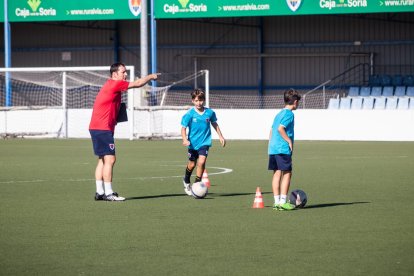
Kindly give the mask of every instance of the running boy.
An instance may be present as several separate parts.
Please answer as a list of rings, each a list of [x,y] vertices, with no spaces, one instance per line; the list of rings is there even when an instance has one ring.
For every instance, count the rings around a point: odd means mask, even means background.
[[[217,123],[216,113],[212,109],[204,107],[205,93],[200,89],[195,89],[191,94],[193,106],[182,118],[181,125],[182,144],[188,147],[188,156],[189,160],[186,169],[184,179],[183,177],[184,190],[187,195],[191,195],[190,182],[191,175],[196,165],[197,165],[195,182],[200,182],[205,168],[208,151],[212,144],[210,124],[213,126],[219,137],[221,145],[224,147],[226,142]],[[187,135],[187,126],[189,130]]]
[[[292,173],[292,156],[294,140],[294,115],[292,111],[297,109],[301,97],[297,91],[293,89],[290,89],[284,92],[284,98],[285,108],[278,113],[275,118],[270,132],[268,149],[269,159],[268,169],[273,170],[272,187],[275,202],[273,208],[275,210],[292,210],[296,207],[287,201],[287,195],[289,190]]]

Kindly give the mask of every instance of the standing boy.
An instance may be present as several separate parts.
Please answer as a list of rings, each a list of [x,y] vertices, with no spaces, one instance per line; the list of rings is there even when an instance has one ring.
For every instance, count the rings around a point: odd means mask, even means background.
[[[116,160],[114,138],[114,132],[118,114],[121,103],[121,94],[131,88],[141,87],[150,81],[157,79],[157,74],[152,74],[132,82],[126,81],[127,74],[125,65],[121,63],[115,63],[110,68],[110,73],[111,77],[103,86],[96,97],[90,122],[89,129],[93,144],[94,152],[98,157],[98,162],[95,170],[96,188],[95,200],[118,201],[124,201],[125,199],[112,190],[112,184],[113,168]]]
[[[268,169],[273,170],[272,187],[275,202],[273,208],[275,210],[293,210],[296,206],[287,202],[287,195],[289,190],[292,173],[292,156],[294,140],[294,115],[292,111],[297,109],[301,97],[297,91],[293,89],[290,89],[284,92],[284,98],[285,108],[278,113],[275,118],[270,132],[268,149],[269,159]]]
[[[219,137],[221,145],[224,147],[226,142],[217,123],[216,113],[212,109],[204,107],[205,93],[200,89],[195,89],[191,94],[193,105],[194,103],[194,108],[190,109],[182,118],[181,125],[182,126],[181,131],[183,145],[188,147],[188,156],[189,160],[186,168],[185,175],[183,179],[184,190],[187,195],[191,195],[190,178],[195,166],[197,166],[195,182],[200,182],[205,168],[208,151],[212,144],[210,124],[213,126]],[[189,130],[187,135],[187,126]]]

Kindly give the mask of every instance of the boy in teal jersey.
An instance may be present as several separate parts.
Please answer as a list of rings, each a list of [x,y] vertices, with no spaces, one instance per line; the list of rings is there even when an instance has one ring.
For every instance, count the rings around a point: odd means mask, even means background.
[[[292,111],[297,109],[301,97],[297,91],[293,89],[290,89],[284,92],[284,98],[285,108],[278,113],[275,118],[270,132],[268,149],[269,159],[268,169],[273,170],[272,187],[275,202],[273,208],[276,210],[293,210],[296,206],[287,202],[287,195],[289,190],[292,171],[292,156],[294,140],[294,115]]]
[[[215,113],[212,109],[204,107],[205,93],[200,89],[195,89],[191,94],[193,106],[182,118],[181,125],[182,144],[188,147],[188,156],[189,160],[186,169],[185,175],[183,179],[184,189],[187,195],[191,195],[190,178],[195,167],[197,166],[195,182],[200,182],[205,168],[209,148],[212,144],[210,124],[211,124],[218,134],[221,145],[224,147],[226,142],[217,123],[217,119]],[[187,134],[187,127],[188,129],[188,137]]]

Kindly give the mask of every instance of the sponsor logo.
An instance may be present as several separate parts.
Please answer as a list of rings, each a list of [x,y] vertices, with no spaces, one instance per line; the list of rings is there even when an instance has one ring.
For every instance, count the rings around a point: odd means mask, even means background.
[[[134,16],[138,16],[141,12],[141,0],[128,0],[129,6],[129,8],[131,12]]]
[[[294,12],[299,8],[302,2],[301,0],[286,0],[286,2],[289,8]]]
[[[30,10],[26,7],[19,7],[15,9],[15,15],[18,17],[24,17],[22,18],[30,17],[51,16],[56,16],[56,9],[52,8],[48,8],[40,7],[40,6],[42,2],[41,0],[27,0],[27,5],[29,6]]]
[[[190,3],[189,4],[190,0],[177,0],[177,2],[175,3],[168,3],[164,4],[163,9],[164,13],[170,14],[183,13],[202,13],[207,12],[208,9],[206,4],[201,3],[196,5],[197,4]]]
[[[328,9],[330,10],[336,8],[346,8],[363,7],[367,7],[368,5],[367,0],[320,0],[319,2],[319,6],[322,8]]]

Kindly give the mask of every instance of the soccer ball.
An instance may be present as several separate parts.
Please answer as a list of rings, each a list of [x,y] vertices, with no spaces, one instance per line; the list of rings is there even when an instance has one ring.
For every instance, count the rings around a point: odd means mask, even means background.
[[[295,208],[302,208],[306,205],[307,201],[307,196],[305,192],[299,189],[296,189],[291,192],[289,199],[291,204],[293,204],[297,207]]]
[[[191,187],[192,196],[197,199],[201,199],[205,197],[207,195],[208,191],[208,189],[205,183],[201,182],[195,182]]]

